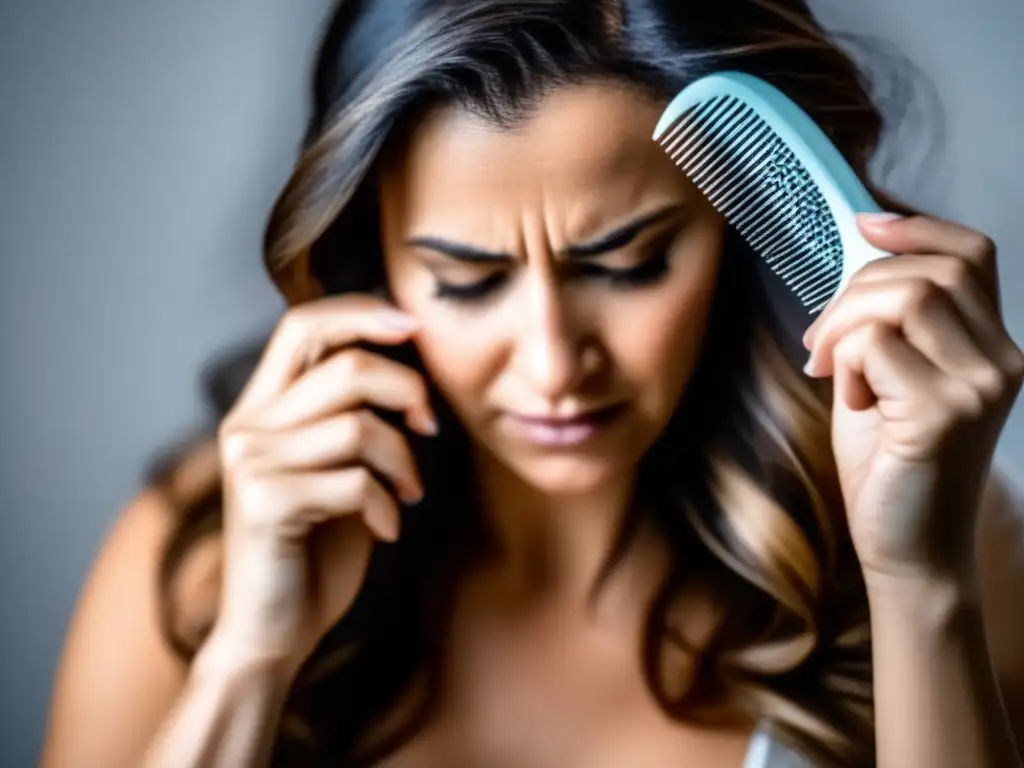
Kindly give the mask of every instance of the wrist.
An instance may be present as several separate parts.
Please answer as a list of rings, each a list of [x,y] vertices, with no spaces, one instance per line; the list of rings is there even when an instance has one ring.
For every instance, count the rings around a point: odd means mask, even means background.
[[[861,562],[861,571],[869,597],[874,596],[881,600],[914,600],[933,595],[937,597],[943,596],[967,603],[976,602],[979,596],[977,563],[972,553],[963,553],[955,558],[945,558],[940,562],[931,563],[925,562],[909,564],[878,563],[870,565]]]
[[[289,658],[283,654],[248,643],[222,629],[215,628],[199,649],[192,662],[191,671],[193,676],[204,680],[227,683],[240,679],[264,681],[272,690],[286,687],[289,675]]]
[[[980,615],[980,598],[975,579],[962,577],[932,575],[926,576],[897,576],[875,572],[865,574],[868,603],[873,623],[894,621],[904,624],[912,624],[926,631],[947,631],[955,627],[963,627],[966,620]]]

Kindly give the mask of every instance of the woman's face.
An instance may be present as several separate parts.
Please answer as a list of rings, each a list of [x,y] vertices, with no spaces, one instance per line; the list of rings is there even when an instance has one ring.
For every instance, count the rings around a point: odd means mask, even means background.
[[[723,220],[650,137],[662,108],[618,85],[594,84],[561,89],[546,96],[530,119],[511,131],[454,108],[437,109],[419,123],[402,152],[391,156],[380,177],[383,242],[388,280],[397,305],[423,322],[417,345],[427,370],[479,449],[539,491],[556,495],[588,492],[630,473],[669,420],[691,376],[705,329],[723,238]]]

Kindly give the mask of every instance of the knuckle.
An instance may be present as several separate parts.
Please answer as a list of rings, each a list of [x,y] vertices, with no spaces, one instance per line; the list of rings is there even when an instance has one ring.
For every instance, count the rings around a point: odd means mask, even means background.
[[[979,390],[974,386],[959,381],[950,386],[949,398],[956,409],[951,415],[953,422],[974,422],[981,418],[985,412],[987,405],[985,398]]]
[[[360,466],[351,468],[351,479],[354,496],[360,503],[364,504],[371,500],[374,495],[374,488],[376,482],[372,474],[368,468],[363,466]]]
[[[1011,345],[1011,350],[1007,356],[1006,369],[1007,374],[1013,382],[1018,388],[1024,379],[1024,351],[1015,345]]]
[[[235,430],[225,430],[221,429],[218,437],[221,458],[225,466],[235,467],[249,455],[250,437],[243,432]]]
[[[294,356],[298,361],[305,362],[312,360],[318,353],[319,340],[315,330],[311,312],[300,305],[289,309],[279,322],[275,330],[270,345],[288,350],[290,356]]]
[[[366,413],[366,419],[365,434],[367,441],[372,440],[383,454],[404,456],[405,452],[411,454],[408,443],[402,433],[395,427],[372,414]]]
[[[347,382],[365,374],[367,370],[369,354],[364,350],[357,348],[352,348],[338,354],[336,363],[337,369],[337,375],[343,380]]]
[[[914,283],[910,291],[909,305],[912,312],[919,314],[927,313],[938,307],[945,300],[945,293],[936,283],[926,279],[917,279]]]
[[[833,347],[832,354],[834,360],[845,363],[851,363],[856,359],[860,345],[860,341],[856,335],[852,334],[839,339]],[[863,340],[865,344],[872,344],[871,331],[869,330],[864,332]]]
[[[309,317],[309,312],[302,304],[288,309],[278,322],[275,335],[280,339],[291,341],[298,341],[307,335],[310,324]]]
[[[1008,382],[1004,373],[994,366],[990,366],[978,372],[976,385],[978,393],[985,403],[994,403],[1000,401],[1006,394]]]
[[[221,439],[227,435],[240,431],[244,431],[247,421],[251,417],[241,409],[237,402],[218,422],[216,428],[218,439]]]
[[[370,414],[365,410],[358,410],[346,414],[341,418],[342,430],[342,440],[349,446],[354,448],[363,445],[367,439],[369,430],[371,429],[370,418]]]
[[[888,344],[892,335],[892,331],[888,325],[882,322],[874,322],[868,325],[864,333],[868,344],[875,347],[882,347]]]
[[[950,287],[961,286],[973,281],[975,267],[967,260],[955,256],[951,256],[946,259],[947,282]]]
[[[980,232],[976,238],[976,240],[971,249],[980,264],[987,264],[992,262],[996,256],[997,247],[993,239],[989,236]]]

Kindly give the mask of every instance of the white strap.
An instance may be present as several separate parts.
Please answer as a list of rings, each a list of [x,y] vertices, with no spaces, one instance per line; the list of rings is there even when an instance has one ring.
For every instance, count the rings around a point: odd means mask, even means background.
[[[743,768],[771,768],[768,762],[772,748],[771,739],[767,731],[760,728],[754,733],[752,738],[744,761]]]

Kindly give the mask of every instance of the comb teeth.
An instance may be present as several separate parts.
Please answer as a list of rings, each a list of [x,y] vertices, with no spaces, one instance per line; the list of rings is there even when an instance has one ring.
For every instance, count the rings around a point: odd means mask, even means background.
[[[840,285],[843,267],[843,251],[839,229],[825,199],[804,166],[757,111],[735,96],[718,96],[693,105],[666,129],[658,141],[669,155],[751,247],[813,313],[824,307]]]

